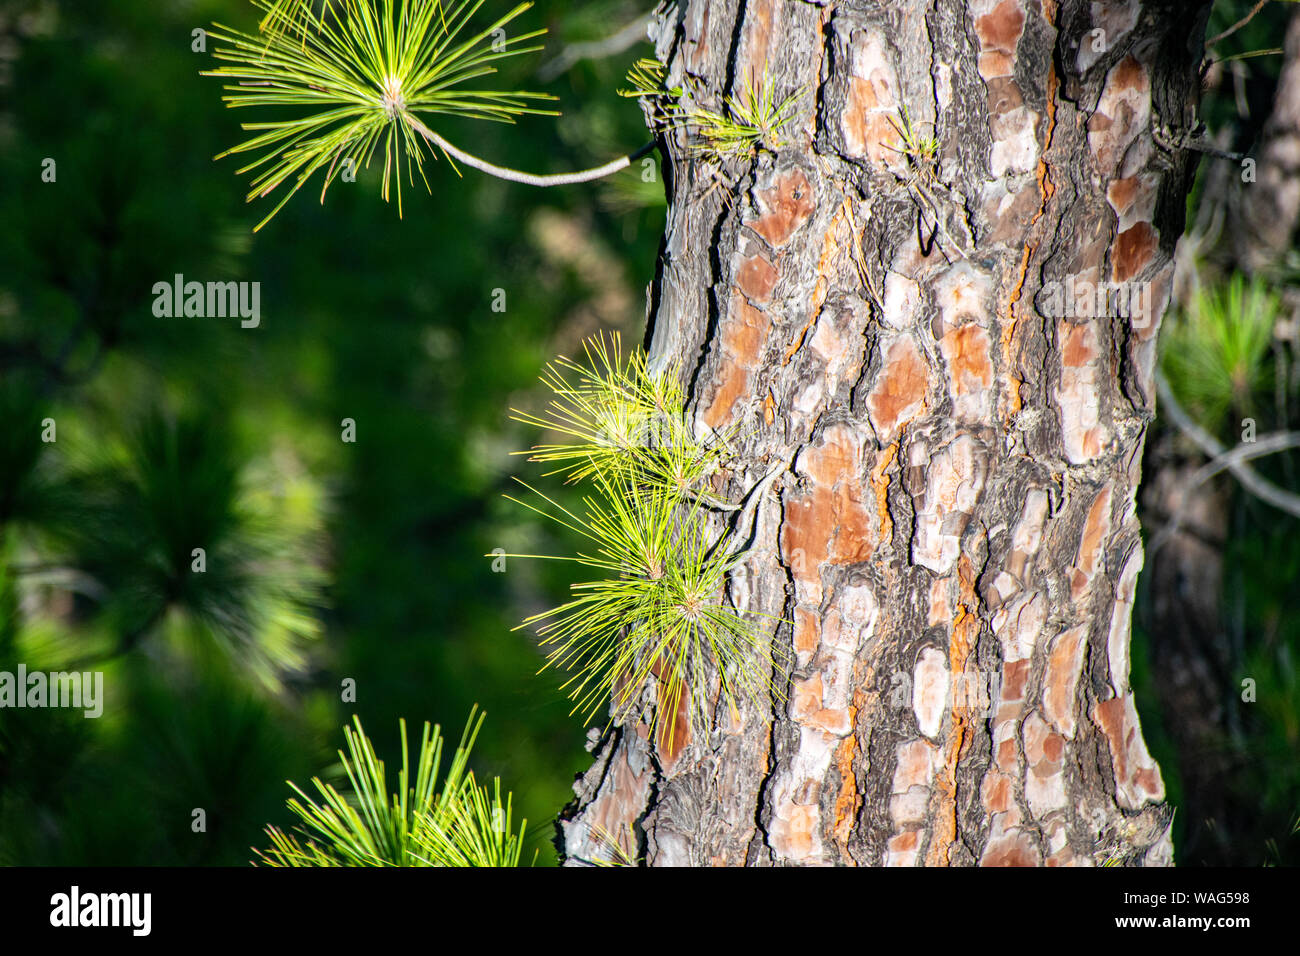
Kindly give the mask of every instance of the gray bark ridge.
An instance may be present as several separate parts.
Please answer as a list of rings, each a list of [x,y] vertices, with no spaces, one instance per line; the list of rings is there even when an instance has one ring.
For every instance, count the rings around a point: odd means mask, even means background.
[[[1159,769],[1146,748],[1129,680],[1130,615],[1143,546],[1133,506],[1146,427],[1153,415],[1156,332],[1167,301],[1192,159],[1156,144],[1152,127],[1192,128],[1207,3],[999,1],[810,4],[801,0],[692,1],[660,9],[655,35],[670,87],[689,77],[720,99],[768,70],[780,95],[807,89],[782,146],[714,167],[686,148],[682,131],[665,137],[670,208],[647,334],[653,367],[682,369],[700,432],[740,426],[729,491],[740,495],[775,463],[790,462],[757,509],[752,555],[725,599],[784,621],[771,629],[781,696],[748,700],[670,749],[632,720],[593,741],[596,761],[560,819],[557,843],[569,864],[609,857],[608,834],[629,834],[624,850],[648,865],[1168,865],[1171,817]],[[1088,316],[1083,291],[1102,283],[1137,300]],[[916,162],[899,131],[937,138],[935,163]]]

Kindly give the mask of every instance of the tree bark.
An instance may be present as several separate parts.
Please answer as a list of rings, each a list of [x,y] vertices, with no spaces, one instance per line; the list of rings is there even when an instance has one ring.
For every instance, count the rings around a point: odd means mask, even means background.
[[[973,0],[813,3],[800,0],[695,0],[661,9],[653,35],[671,87],[692,76],[718,100],[768,70],[779,94],[806,90],[784,144],[716,170],[685,149],[679,132],[665,139],[669,215],[646,333],[653,368],[681,370],[700,429],[739,428],[728,491],[738,498],[783,462],[757,509],[746,572],[731,582],[729,602],[785,620],[771,628],[783,698],[742,699],[738,717],[719,704],[712,727],[663,742],[634,720],[593,736],[594,761],[559,823],[560,850],[572,864],[608,856],[610,834],[647,865],[1163,865],[1173,860],[1163,782],[1143,740],[1128,678],[1130,614],[1143,549],[1134,504],[1146,427],[1153,416],[1156,331],[1168,297],[1193,160],[1156,145],[1151,127],[1192,125],[1208,3]],[[1148,319],[1063,317],[1050,294],[1065,279],[1127,283],[1150,292]],[[935,168],[909,160],[899,130],[908,126],[939,141]]]

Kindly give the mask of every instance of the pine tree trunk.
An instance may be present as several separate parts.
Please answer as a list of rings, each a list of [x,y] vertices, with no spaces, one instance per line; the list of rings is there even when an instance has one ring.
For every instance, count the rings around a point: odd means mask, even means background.
[[[712,730],[665,742],[630,722],[592,740],[595,760],[560,822],[561,849],[571,863],[607,856],[609,835],[635,834],[634,855],[652,865],[1034,865],[1169,864],[1171,816],[1159,770],[1144,745],[1128,677],[1130,612],[1143,549],[1133,506],[1146,427],[1153,415],[1156,330],[1169,293],[1192,161],[1155,143],[1153,125],[1169,126],[1164,141],[1193,124],[1207,3],[956,0],[818,4],[785,0],[691,0],[660,12],[656,45],[673,85],[690,75],[718,99],[768,69],[779,94],[806,89],[784,145],[716,171],[685,149],[678,133],[666,140],[669,216],[647,334],[653,367],[681,368],[700,427],[740,429],[729,492],[741,496],[777,463],[787,464],[757,507],[748,572],[734,581],[730,601],[780,618],[771,639],[787,661],[775,676],[787,699],[743,699],[738,720],[721,707]],[[1151,296],[1143,316],[1090,318],[1059,300],[1066,280],[1124,283]],[[899,130],[939,139],[935,168],[908,157]]]

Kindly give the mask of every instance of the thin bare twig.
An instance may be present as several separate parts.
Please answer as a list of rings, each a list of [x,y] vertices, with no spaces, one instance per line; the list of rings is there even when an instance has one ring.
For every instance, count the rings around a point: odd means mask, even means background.
[[[406,117],[414,128],[432,144],[449,156],[453,157],[466,165],[501,179],[529,185],[544,187],[582,183],[605,177],[625,168],[655,148],[655,142],[651,141],[636,151],[596,168],[570,173],[547,175],[538,175],[492,164],[460,149],[429,128],[413,115],[407,112]]]
[[[1300,446],[1300,432],[1281,432],[1259,437],[1257,441],[1230,450],[1194,421],[1177,401],[1163,373],[1156,372],[1156,382],[1161,408],[1178,429],[1212,459],[1192,476],[1186,493],[1222,471],[1229,471],[1247,491],[1259,499],[1288,514],[1300,517],[1300,495],[1280,488],[1257,473],[1246,464],[1248,460]],[[1149,550],[1153,554],[1180,526],[1186,501],[1186,497],[1176,510],[1169,522],[1155,537]]]
[[[580,61],[588,59],[600,59],[621,53],[639,42],[648,41],[647,29],[651,21],[651,13],[645,13],[607,37],[596,41],[574,43],[566,46],[553,58],[542,65],[537,72],[538,80],[549,82],[570,69]]]
[[[1270,0],[1260,0],[1244,17],[1222,32],[1209,40],[1205,44],[1206,48],[1211,47],[1239,30],[1249,23],[1263,8]]]

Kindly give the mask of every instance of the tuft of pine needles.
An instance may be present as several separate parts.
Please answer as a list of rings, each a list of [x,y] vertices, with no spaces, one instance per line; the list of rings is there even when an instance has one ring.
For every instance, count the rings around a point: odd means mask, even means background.
[[[918,128],[918,124],[913,124],[905,104],[901,109],[901,123],[890,117],[889,121],[900,138],[900,146],[896,147],[883,144],[889,149],[900,154],[906,159],[909,168],[908,177],[909,185],[918,184],[926,185],[934,181],[937,175],[937,162],[940,143],[932,130],[930,135],[923,135]]]
[[[264,15],[258,26],[259,30],[270,33],[292,28],[311,16],[315,0],[269,0],[264,9]],[[333,0],[320,0],[323,12],[327,11]]]
[[[665,74],[664,65],[657,60],[643,57],[635,62],[626,75],[627,88],[618,90],[620,96],[637,99],[662,97],[666,94],[681,94],[681,87],[668,90],[663,86]]]
[[[636,711],[643,689],[653,680],[659,692],[650,725],[674,740],[678,712],[684,704],[694,726],[704,726],[714,687],[733,713],[737,693],[776,692],[771,683],[772,649],[758,623],[764,615],[739,611],[722,603],[727,581],[746,555],[729,549],[730,536],[709,530],[709,511],[728,507],[707,495],[706,480],[722,466],[723,440],[697,441],[685,417],[683,392],[674,373],[652,374],[640,352],[623,361],[617,337],[589,340],[586,366],[561,358],[540,376],[554,398],[539,416],[515,411],[514,418],[556,437],[531,449],[530,460],[557,466],[552,472],[589,487],[576,510],[522,481],[535,501],[506,497],[578,535],[586,545],[575,555],[512,555],[573,562],[593,576],[573,585],[570,601],[527,618],[520,627],[535,627],[549,651],[545,667],[562,667],[572,674],[563,686],[588,721],[605,700],[612,698],[615,719],[622,721]]]
[[[803,94],[803,89],[777,100],[774,81],[767,72],[757,81],[752,77],[743,85],[739,94],[726,96],[721,111],[698,106],[688,111],[687,122],[697,130],[701,141],[693,147],[707,157],[714,159],[752,154],[759,146],[773,151],[785,144],[781,133],[794,117],[794,107]]]
[[[643,58],[635,63],[627,75],[627,88],[619,91],[622,96],[652,101],[654,122],[663,130],[682,127],[691,135],[689,149],[713,162],[752,154],[759,146],[773,151],[783,145],[782,132],[794,118],[794,108],[805,92],[802,88],[783,98],[777,98],[774,78],[765,70],[761,77],[748,76],[738,94],[725,96],[720,110],[700,105],[703,98],[698,84],[664,88],[664,67],[656,60]]]
[[[465,88],[465,83],[496,73],[496,61],[542,48],[525,44],[546,32],[541,30],[505,37],[504,28],[533,5],[524,2],[482,28],[469,26],[484,0],[329,0],[319,12],[306,0],[251,0],[265,14],[255,35],[217,24],[209,33],[220,44],[213,54],[223,65],[202,74],[226,80],[224,100],[229,108],[269,108],[282,111],[271,119],[241,125],[254,136],[216,157],[247,153],[260,154],[237,173],[253,173],[248,202],[287,188],[273,209],[254,229],[261,229],[316,172],[324,170],[321,201],[332,182],[350,165],[354,173],[383,152],[382,196],[388,201],[391,181],[396,180],[399,217],[403,173],[412,188],[416,171],[428,190],[422,162],[437,147],[455,168],[446,146],[425,122],[438,114],[509,123],[524,114],[558,115],[530,104],[555,98],[543,93]]]
[[[1176,395],[1207,429],[1217,432],[1229,412],[1249,413],[1254,403],[1254,395],[1267,387],[1271,366],[1266,362],[1280,306],[1280,299],[1261,281],[1253,278],[1249,283],[1237,272],[1225,285],[1199,288],[1188,305],[1176,313],[1161,337],[1161,364]]]
[[[469,755],[485,716],[473,709],[444,779],[438,784],[444,744],[439,727],[424,723],[418,759],[412,777],[405,721],[400,721],[402,764],[395,793],[389,791],[385,765],[378,757],[357,716],[353,728],[344,728],[348,753],[338,752],[350,789],[347,795],[316,777],[312,781],[320,797],[318,801],[290,782],[296,795],[287,805],[302,822],[289,833],[267,826],[271,848],[255,853],[262,864],[274,867],[377,866],[520,866],[526,820],[513,829],[511,796],[507,793],[503,801],[499,778],[494,781],[492,790],[478,784],[468,765]]]
[[[547,365],[540,379],[555,397],[539,416],[512,409],[513,419],[557,436],[557,440],[516,454],[529,455],[529,460],[558,465],[551,474],[564,474],[571,481],[578,481],[602,472],[608,474],[624,473],[651,482],[670,483],[683,490],[709,476],[718,466],[720,444],[696,441],[682,415],[685,395],[675,375],[653,375],[648,371],[644,354],[637,350],[624,361],[619,338],[598,336],[585,342],[586,365],[562,357]]]

